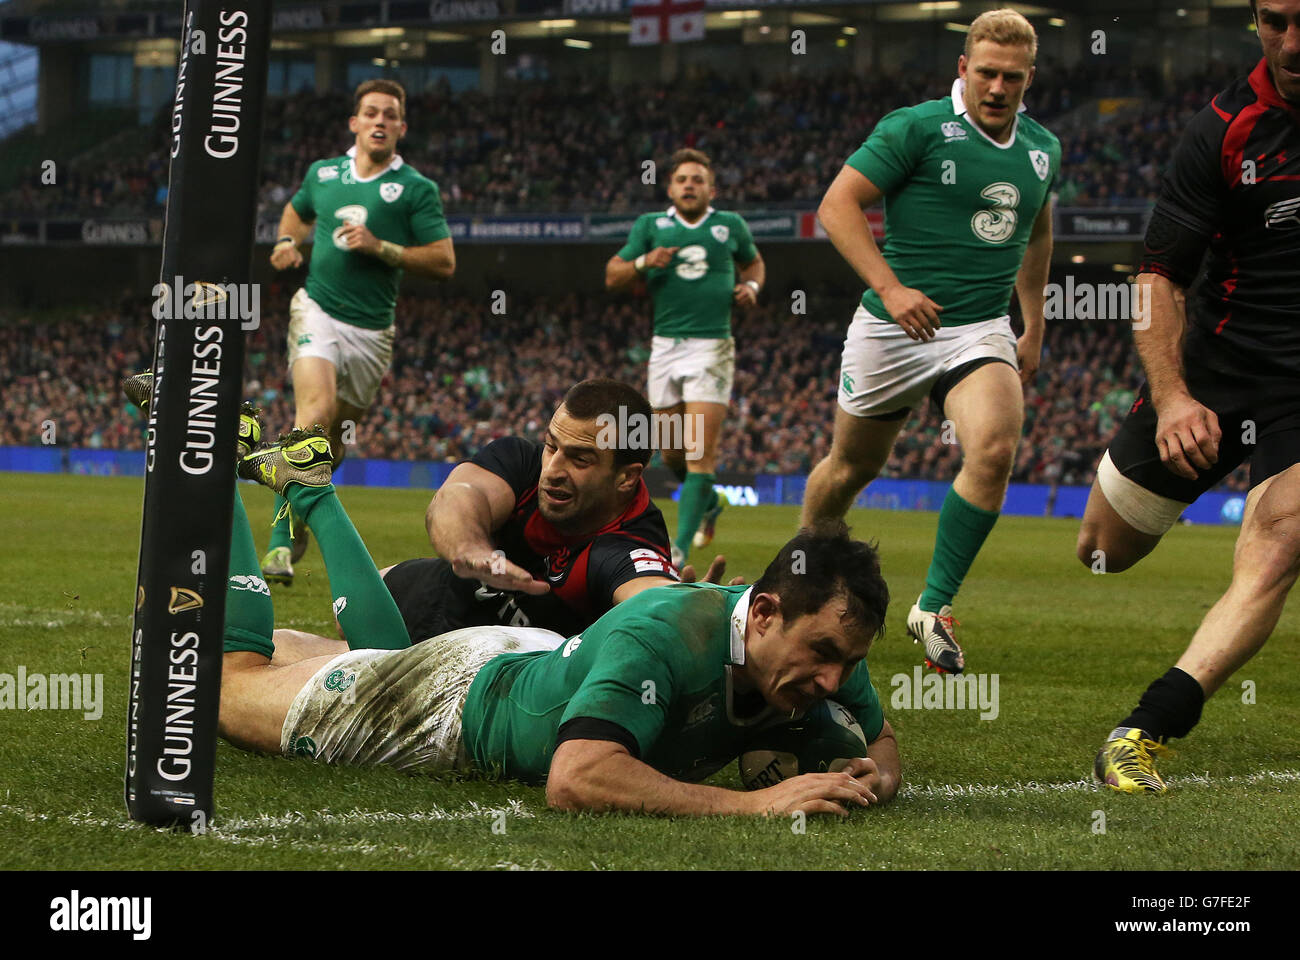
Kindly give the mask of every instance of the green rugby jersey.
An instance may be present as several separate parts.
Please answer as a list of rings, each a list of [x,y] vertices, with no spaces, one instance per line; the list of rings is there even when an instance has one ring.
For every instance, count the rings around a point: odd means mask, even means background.
[[[291,204],[305,223],[316,222],[316,235],[305,286],[309,296],[331,317],[360,327],[379,329],[391,326],[402,270],[368,254],[351,251],[341,245],[339,232],[346,223],[360,223],[378,238],[405,246],[423,246],[450,236],[437,185],[395,156],[387,169],[365,180],[357,179],[353,146],[346,155],[313,162]]]
[[[731,665],[744,663],[743,629],[748,610],[750,586],[723,587],[694,583],[648,589],[612,609],[587,629],[554,650],[500,655],[478,672],[467,694],[462,717],[463,745],[477,768],[532,783],[546,780],[560,727],[572,719],[589,718],[615,724],[629,734],[634,755],[664,774],[688,782],[702,781],[737,758],[754,728],[779,716],[771,706],[750,717],[736,716]],[[865,662],[860,663],[833,698],[854,713],[869,741],[878,737],[885,720]]]
[[[1050,196],[1060,169],[1060,143],[1055,135],[1021,112],[1007,144],[997,144],[967,115],[959,79],[948,97],[896,110],[881,119],[864,144],[846,162],[865,176],[884,193],[885,225],[884,257],[904,286],[917,288],[942,307],[941,325],[951,326],[993,319],[1008,314],[1011,295],[1035,219]],[[869,287],[860,301],[867,311],[881,319],[892,319],[877,294]]]
[[[620,258],[629,261],[658,247],[679,247],[668,267],[648,269],[645,276],[654,307],[654,335],[678,338],[725,338],[731,336],[732,297],[736,282],[735,261],[745,264],[752,262],[758,253],[746,222],[736,213],[708,209],[702,219],[693,225],[686,224],[671,206],[666,212],[643,214],[635,221],[625,246],[617,253]]]

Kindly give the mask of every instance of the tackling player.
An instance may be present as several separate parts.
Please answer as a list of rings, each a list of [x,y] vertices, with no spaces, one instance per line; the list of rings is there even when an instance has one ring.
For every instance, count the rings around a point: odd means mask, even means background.
[[[349,127],[356,140],[346,154],[312,163],[300,188],[284,207],[270,264],[279,271],[302,265],[301,246],[316,225],[317,237],[304,286],[292,297],[287,354],[296,402],[295,424],[300,427],[319,423],[326,426],[333,445],[336,467],[344,458],[343,423],[359,421],[371,403],[391,362],[396,296],[404,270],[439,279],[449,279],[456,269],[454,252],[437,185],[408,166],[396,152],[397,143],[406,133],[404,89],[395,81],[379,79],[364,82],[356,89]],[[306,527],[294,525],[285,501],[278,497],[269,549],[262,561],[262,574],[268,581],[292,584],[294,563],[306,549]]]
[[[1114,729],[1094,761],[1094,774],[1114,790],[1159,793],[1167,789],[1154,764],[1167,739],[1187,736],[1199,720],[1204,701],[1261,648],[1276,625],[1300,568],[1300,234],[1300,0],[1262,0],[1251,5],[1264,55],[1252,73],[1223,90],[1189,124],[1169,166],[1147,232],[1139,280],[1149,312],[1133,334],[1148,380],[1098,468],[1078,537],[1078,556],[1088,566],[1102,559],[1107,573],[1125,570],[1150,552],[1187,506],[1250,458],[1250,488],[1234,553],[1232,584],[1204,618],[1178,663],[1148,687],[1135,710]],[[1203,280],[1193,296],[1186,295],[1208,249]]]
[[[678,527],[671,559],[680,568],[694,546],[703,547],[712,541],[717,518],[724,505],[714,488],[718,444],[733,385],[735,348],[731,330],[732,305],[747,309],[755,304],[765,280],[765,266],[743,218],[736,213],[715,210],[710,203],[717,193],[708,156],[698,150],[680,149],[671,156],[667,193],[673,204],[664,212],[639,216],[624,247],[606,263],[606,289],[620,291],[644,276],[654,307],[654,335],[648,369],[648,398],[657,415],[669,418],[661,422],[681,425],[682,448],[662,444],[664,463],[681,481]]]
[[[1039,365],[1044,328],[1043,303],[1052,246],[1050,193],[1059,169],[1060,147],[1056,136],[1022,113],[1022,97],[1034,77],[1036,34],[1024,16],[1005,8],[980,15],[971,25],[950,96],[892,112],[883,118],[829,188],[817,214],[837,249],[868,285],[845,338],[832,449],[808,478],[802,524],[844,515],[862,488],[880,473],[908,412],[928,396],[953,426],[963,452],[962,467],[944,501],[924,591],[908,613],[908,632],[925,647],[926,663],[942,672],[961,673],[966,659],[954,636],[951,603],[976,555],[999,517],[1023,424],[1022,386],[1031,381]],[[884,199],[886,235],[883,253],[876,245],[863,211]],[[1007,315],[1012,288],[1017,291],[1026,330],[1017,341]]]
[[[802,532],[786,545],[753,588],[684,584],[640,592],[570,639],[539,629],[490,626],[454,631],[410,647],[402,618],[330,485],[331,450],[323,435],[298,431],[240,460],[240,474],[275,486],[314,529],[328,568],[336,612],[351,650],[338,656],[300,656],[300,633],[273,630],[273,603],[258,570],[246,518],[236,495],[223,664],[220,731],[238,747],[344,764],[380,764],[427,772],[470,769],[546,785],[549,805],[570,810],[620,810],[681,815],[819,813],[846,815],[850,808],[888,800],[900,784],[897,746],[863,659],[883,623],[888,597],[873,547],[850,539],[842,522],[829,529]],[[855,715],[869,742],[867,754],[841,773],[805,774],[751,794],[698,784],[739,756],[750,734],[765,723],[800,711],[832,694]]]

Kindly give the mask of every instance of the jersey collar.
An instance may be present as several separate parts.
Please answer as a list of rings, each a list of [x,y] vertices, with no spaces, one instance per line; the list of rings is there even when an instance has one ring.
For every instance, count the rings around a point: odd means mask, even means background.
[[[747,618],[753,588],[751,585],[741,596],[733,608],[730,617],[730,662],[735,665],[743,665],[745,661],[745,648],[744,641]]]
[[[676,209],[675,205],[669,207],[666,212],[667,216],[676,220],[683,227],[689,229],[694,229],[702,226],[716,210],[711,206],[707,207],[705,214],[696,223],[692,224],[685,221]]]
[[[399,169],[404,163],[402,157],[394,153],[393,159],[387,167],[368,178],[362,178],[358,173],[355,160],[357,149],[355,144],[347,150],[346,154],[349,158],[349,162],[351,169],[351,175],[354,181],[358,183],[370,182],[377,179],[386,173]]]
[[[991,144],[1000,149],[1009,149],[1015,144],[1018,132],[1019,114],[1025,112],[1026,108],[1023,99],[1019,106],[1016,118],[1013,122],[1012,134],[1006,143],[1000,143],[991,137],[973,120],[969,116],[963,95],[965,87],[965,80],[959,76],[954,82],[950,92],[956,116],[966,117],[967,123]]]
[[[1291,113],[1293,117],[1300,119],[1300,108],[1282,98],[1273,80],[1266,58],[1261,59],[1249,76],[1248,81],[1253,91],[1261,102],[1268,106],[1278,107]]]

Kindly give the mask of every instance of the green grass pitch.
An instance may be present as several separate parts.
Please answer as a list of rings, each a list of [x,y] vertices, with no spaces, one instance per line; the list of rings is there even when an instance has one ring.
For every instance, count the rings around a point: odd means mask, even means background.
[[[1289,610],[1265,650],[1206,705],[1202,724],[1161,767],[1174,789],[1162,799],[1113,795],[1089,784],[1090,763],[1102,737],[1130,708],[1146,684],[1175,661],[1203,614],[1228,584],[1233,528],[1178,527],[1144,563],[1122,575],[1093,575],[1073,557],[1075,522],[1011,517],[1000,521],[963,589],[956,609],[971,671],[999,677],[999,716],[981,721],[977,711],[893,709],[891,678],[919,664],[919,649],[906,639],[902,620],[922,585],[937,515],[856,511],[849,517],[858,535],[878,539],[893,599],[887,633],[869,655],[872,674],[900,740],[905,787],[894,803],[837,820],[812,818],[800,834],[788,818],[706,820],[618,815],[567,815],[547,811],[542,790],[513,783],[435,779],[246,754],[221,743],[217,763],[217,820],[203,837],[151,829],[127,821],[122,797],[129,632],[143,487],[138,479],[5,474],[0,481],[5,550],[0,555],[0,672],[103,673],[105,706],[97,722],[72,711],[0,711],[0,868],[181,869],[236,868],[373,868],[1196,869],[1295,868],[1300,862],[1300,674],[1294,666],[1300,618]],[[422,519],[428,492],[346,488],[341,495],[380,566],[426,552]],[[725,511],[715,546],[730,559],[729,571],[753,579],[796,525],[794,508],[753,507]],[[313,544],[291,589],[273,588],[278,624],[330,633],[330,595],[319,553]],[[272,502],[266,490],[240,486],[263,546]],[[734,766],[714,782],[738,788]],[[1254,682],[1254,703],[1242,691],[1246,680]]]

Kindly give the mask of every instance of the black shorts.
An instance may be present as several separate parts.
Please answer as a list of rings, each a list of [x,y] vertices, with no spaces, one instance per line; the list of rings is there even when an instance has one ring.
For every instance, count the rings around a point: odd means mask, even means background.
[[[1156,443],[1157,415],[1150,398],[1149,385],[1144,382],[1136,402],[1109,447],[1110,457],[1120,473],[1155,494],[1185,503],[1192,503],[1249,459],[1251,488],[1300,461],[1300,377],[1259,372],[1259,365],[1195,326],[1188,326],[1184,350],[1185,378],[1191,396],[1216,414],[1222,435],[1216,464],[1192,481],[1175,475],[1162,463]]]
[[[480,582],[455,576],[449,561],[439,558],[418,558],[397,563],[384,577],[384,581],[397,604],[412,644],[449,631],[492,622],[484,619],[485,611],[474,595]]]

